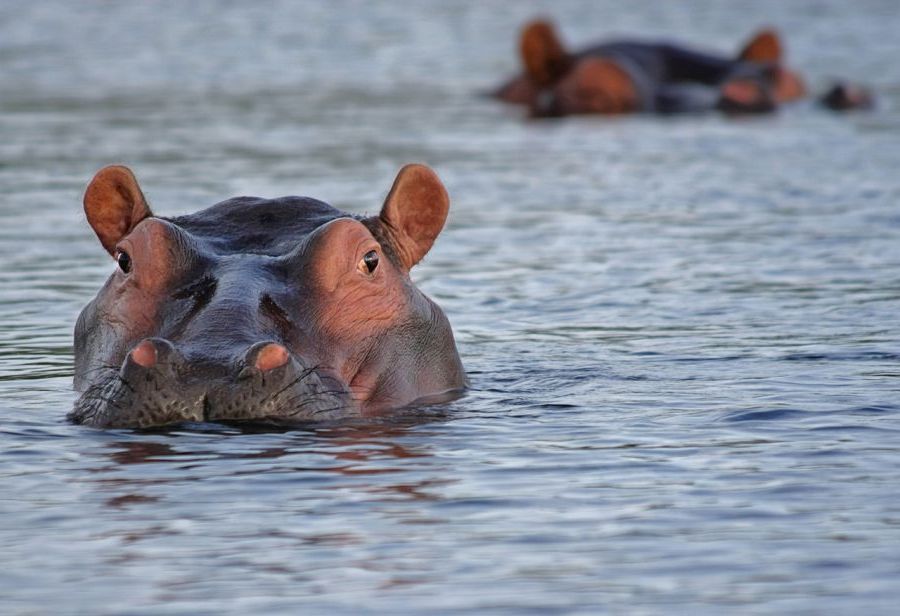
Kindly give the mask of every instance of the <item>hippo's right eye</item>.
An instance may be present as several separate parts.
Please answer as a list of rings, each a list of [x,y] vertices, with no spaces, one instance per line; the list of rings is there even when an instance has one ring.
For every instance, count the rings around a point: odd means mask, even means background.
[[[132,263],[131,258],[127,252],[119,250],[116,256],[116,260],[118,265],[122,272],[126,274],[130,272],[132,267]]]
[[[365,254],[358,264],[357,267],[360,272],[366,274],[372,274],[378,266],[379,258],[377,251],[371,250]]]

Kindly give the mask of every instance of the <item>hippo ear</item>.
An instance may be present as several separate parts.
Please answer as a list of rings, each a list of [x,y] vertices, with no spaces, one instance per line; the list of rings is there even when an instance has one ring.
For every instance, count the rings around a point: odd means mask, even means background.
[[[539,19],[528,23],[521,32],[519,50],[525,72],[534,83],[541,87],[550,86],[565,74],[571,63],[571,58],[560,40],[552,23]]]
[[[153,215],[131,170],[123,166],[108,166],[98,171],[87,188],[84,197],[84,210],[89,223],[95,232],[104,248],[112,255],[119,240],[125,236],[142,220]]]
[[[406,269],[410,269],[421,260],[430,249],[444,225],[449,208],[449,198],[446,190],[438,177],[429,167],[418,164],[411,164],[403,167],[398,174],[382,208],[378,220],[386,231],[395,252]]]

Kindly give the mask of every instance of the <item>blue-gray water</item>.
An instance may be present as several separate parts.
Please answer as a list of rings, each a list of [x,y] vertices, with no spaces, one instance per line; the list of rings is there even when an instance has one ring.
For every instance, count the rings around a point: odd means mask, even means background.
[[[900,592],[900,9],[896,2],[472,2],[4,2],[0,9],[0,612],[6,614],[487,613],[896,613]],[[113,268],[80,213],[81,191],[98,167],[118,161],[132,166],[156,211],[167,216],[197,209],[234,195],[307,194],[357,212],[376,211],[401,163],[427,161],[443,176],[452,198],[450,224],[414,278],[445,308],[473,385],[467,396],[422,417],[265,433],[208,425],[166,432],[101,431],[69,425],[63,419],[73,400],[71,330],[78,312]],[[516,28],[535,13],[553,14],[572,43],[614,33],[665,36],[731,52],[757,25],[775,24],[786,34],[789,56],[817,91],[836,75],[875,85],[882,104],[871,114],[837,116],[803,103],[774,117],[730,121],[722,117],[587,119],[535,123],[476,94],[513,70]]]

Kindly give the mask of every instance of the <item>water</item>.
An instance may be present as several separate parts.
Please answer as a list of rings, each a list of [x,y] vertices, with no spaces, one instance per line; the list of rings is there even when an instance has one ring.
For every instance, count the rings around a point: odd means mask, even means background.
[[[647,2],[455,2],[211,3],[5,2],[0,9],[0,483],[0,611],[13,614],[570,612],[575,613],[893,613],[900,602],[900,322],[900,119],[899,10],[895,2],[656,3]],[[237,194],[314,196],[355,212],[376,212],[401,163],[425,161],[437,168],[452,196],[450,224],[414,277],[448,312],[473,386],[466,398],[411,417],[265,433],[204,424],[157,432],[101,431],[70,425],[73,320],[113,267],[79,212],[82,191],[95,170],[114,161],[131,165],[158,214],[185,213]],[[838,75],[875,85],[883,104],[872,114],[840,117],[800,105],[774,117],[732,121],[718,117],[590,119],[535,124],[475,94],[513,70],[515,28],[534,13],[553,13],[571,42],[610,32],[664,35],[730,51],[758,24],[776,24],[788,34],[789,55],[817,90]]]

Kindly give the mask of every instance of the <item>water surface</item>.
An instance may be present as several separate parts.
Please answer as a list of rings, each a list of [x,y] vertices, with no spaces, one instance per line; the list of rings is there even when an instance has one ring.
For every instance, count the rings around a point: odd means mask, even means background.
[[[797,1],[744,4],[647,2],[468,2],[196,3],[6,2],[0,9],[0,520],[0,612],[17,614],[570,612],[575,613],[892,613],[900,602],[900,209],[900,67],[896,60],[900,11],[894,2]],[[453,198],[449,226],[413,277],[446,309],[473,386],[467,397],[413,416],[272,432],[199,424],[160,432],[101,431],[64,422],[73,400],[71,332],[76,316],[114,267],[80,214],[81,191],[97,168],[116,161],[132,166],[157,214],[183,214],[234,195],[306,194],[358,213],[376,213],[399,166],[414,160],[434,166]],[[734,121],[719,117],[590,119],[535,123],[476,94],[513,69],[517,25],[535,13],[553,13],[573,43],[608,32],[663,36],[732,51],[757,24],[775,24],[786,33],[790,57],[816,90],[842,75],[876,86],[882,106],[871,114],[838,117],[803,104],[772,117]]]

